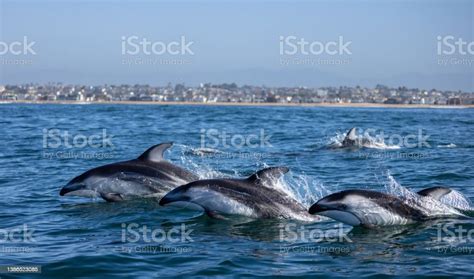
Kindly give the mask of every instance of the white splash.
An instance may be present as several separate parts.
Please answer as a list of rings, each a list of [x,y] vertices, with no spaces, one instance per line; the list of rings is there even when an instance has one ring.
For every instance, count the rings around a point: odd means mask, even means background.
[[[449,194],[444,197],[444,199],[438,200],[428,196],[421,196],[414,192],[399,184],[389,172],[387,172],[387,183],[384,185],[387,192],[400,198],[408,205],[422,211],[428,216],[465,216],[457,209],[465,210],[465,208],[470,208],[470,202],[460,193],[454,190]]]
[[[438,148],[456,148],[457,146],[456,144],[452,143],[448,144],[442,145],[437,145]]]
[[[215,170],[210,166],[203,163],[199,163],[195,162],[193,156],[186,156],[190,154],[201,156],[204,154],[202,149],[198,148],[194,148],[186,145],[177,144],[176,149],[181,153],[179,157],[182,166],[194,173],[198,175],[200,179],[209,179],[219,177],[226,177],[228,176],[219,171]],[[215,154],[223,153],[220,150],[212,149]],[[206,149],[206,153],[207,151],[211,152],[212,151]]]
[[[303,174],[297,174],[291,173],[277,183],[283,185],[279,187],[286,188],[290,192],[294,198],[308,208],[310,206],[318,200],[330,193],[330,191],[325,187],[323,183],[307,175]]]
[[[398,183],[392,175],[387,170],[386,174],[387,180],[385,184],[384,185],[386,192],[395,196],[402,197],[406,197],[411,198],[418,197],[418,195],[407,188]]]
[[[451,192],[441,198],[440,200],[442,203],[453,207],[459,209],[466,211],[473,211],[474,209],[470,200],[457,190],[452,190]]]
[[[373,137],[366,135],[357,134],[356,141],[354,147],[359,148],[363,148],[380,149],[387,150],[400,149],[401,147],[397,145],[387,145],[384,141],[383,137]],[[344,147],[342,144],[346,136],[346,133],[337,132],[335,136],[331,137],[328,142],[328,146],[332,148],[340,148]]]
[[[267,186],[283,193],[302,204],[306,208],[321,198],[329,193],[325,186],[319,181],[305,174],[296,174],[292,172],[285,174],[282,178],[275,180],[272,184]],[[196,154],[196,150],[199,152],[203,150],[196,148],[198,149],[189,146],[178,144],[176,149],[179,154],[180,165],[197,174],[200,179],[225,178],[243,178],[247,176],[234,169],[234,174],[230,176],[228,173],[224,173],[203,162],[198,154]],[[294,216],[294,214],[288,210],[288,215],[295,219],[307,221],[312,221],[320,217],[301,214],[301,216]],[[264,163],[254,170],[270,167]],[[213,149],[214,154],[220,154],[224,152]],[[234,207],[233,211],[237,211],[235,209],[236,203],[231,206]]]

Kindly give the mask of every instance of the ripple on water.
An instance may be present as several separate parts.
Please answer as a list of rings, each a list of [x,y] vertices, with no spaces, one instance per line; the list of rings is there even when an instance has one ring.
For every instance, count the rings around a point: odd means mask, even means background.
[[[448,233],[460,228],[474,230],[472,219],[450,220],[376,230],[353,229],[330,220],[314,223],[285,220],[251,220],[236,217],[229,220],[214,220],[198,211],[159,206],[156,201],[140,200],[114,204],[96,200],[58,196],[58,190],[71,178],[90,168],[115,161],[135,158],[151,145],[165,141],[174,141],[176,145],[165,155],[168,159],[199,174],[201,178],[226,177],[243,177],[264,166],[287,165],[291,170],[279,187],[303,202],[306,206],[329,193],[350,188],[384,190],[384,180],[378,173],[390,170],[397,182],[412,189],[441,185],[452,187],[470,199],[474,196],[473,149],[471,129],[473,110],[411,110],[356,108],[233,107],[201,106],[68,105],[27,105],[1,104],[0,109],[0,145],[0,184],[3,195],[0,201],[0,228],[18,228],[25,224],[34,231],[35,242],[0,244],[1,264],[39,264],[43,266],[43,275],[49,278],[114,276],[121,277],[209,276],[226,275],[238,277],[279,276],[355,277],[380,274],[403,276],[450,274],[454,276],[472,276],[473,241],[465,234],[454,236]],[[90,148],[89,153],[110,152],[115,156],[109,160],[75,159],[44,159],[41,153],[59,151],[43,148],[43,128],[56,128],[75,134],[95,135],[104,129],[113,136],[114,147],[110,149]],[[430,136],[430,148],[388,150],[380,149],[342,150],[327,148],[330,140],[354,126],[364,129],[378,129],[390,134],[406,134],[421,128]],[[184,225],[191,230],[192,241],[176,242],[147,242],[141,237],[137,242],[123,241],[123,237],[134,237],[126,228],[130,224],[169,232]],[[270,145],[243,146],[224,146],[222,139],[214,147],[210,138],[203,144],[202,130],[216,129],[229,135],[247,136],[260,133],[261,128],[269,136]],[[3,253],[6,245],[32,248],[26,253]],[[351,240],[332,241],[316,237],[328,232]],[[424,158],[396,157],[404,152],[427,154]],[[297,239],[281,238],[292,234],[292,229],[297,229]],[[80,152],[86,149],[73,148],[67,151]]]

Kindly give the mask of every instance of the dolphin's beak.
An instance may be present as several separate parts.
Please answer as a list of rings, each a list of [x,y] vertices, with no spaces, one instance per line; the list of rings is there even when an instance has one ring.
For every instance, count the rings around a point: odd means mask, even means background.
[[[183,201],[187,201],[190,199],[186,197],[175,198],[169,195],[165,195],[164,197],[160,199],[159,204],[161,206],[167,205],[167,204],[175,202]]]
[[[171,199],[166,195],[160,199],[159,204],[161,206],[163,206],[169,203],[173,202],[173,199]]]
[[[328,205],[323,203],[322,201],[318,201],[309,208],[308,212],[311,214],[316,214],[329,210],[334,209],[334,208]]]
[[[159,204],[159,205],[163,206],[170,203],[182,201],[188,201],[191,199],[185,195],[182,194],[182,189],[180,188],[176,188],[168,193],[163,197],[160,199]]]
[[[76,191],[83,190],[86,188],[86,185],[82,184],[74,183],[72,184],[68,184],[61,189],[59,194],[61,195],[59,196],[64,196],[68,194],[69,193]]]

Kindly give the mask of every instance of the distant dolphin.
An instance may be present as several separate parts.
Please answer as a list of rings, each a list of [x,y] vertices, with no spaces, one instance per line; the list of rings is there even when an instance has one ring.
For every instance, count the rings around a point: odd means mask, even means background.
[[[303,206],[297,201],[283,192],[271,187],[272,183],[290,170],[285,167],[271,167],[259,171],[247,178],[243,179],[211,179],[195,181],[177,188],[168,193],[160,201],[161,206],[171,203],[191,203],[200,207],[211,217],[222,218],[222,214],[228,214],[241,215],[253,218],[272,218],[303,219],[312,220],[319,219],[308,214]]]
[[[343,148],[344,147],[348,147],[355,146],[358,140],[356,132],[357,132],[355,127],[353,127],[347,132],[345,137],[342,143]]]
[[[60,190],[60,195],[91,197],[100,197],[109,202],[125,200],[140,197],[161,197],[167,192],[180,185],[185,184],[198,179],[198,176],[182,168],[172,164],[164,160],[163,155],[164,151],[171,147],[173,143],[163,143],[151,147],[136,159],[106,165],[91,169],[73,179],[65,186]]]
[[[446,187],[432,187],[418,192],[420,199],[405,199],[388,194],[369,190],[346,190],[329,195],[319,200],[309,208],[309,214],[316,214],[328,217],[349,225],[371,227],[393,225],[403,225],[426,220],[443,217],[459,217],[464,216],[461,212],[454,208],[440,203],[433,204],[433,200],[429,200],[423,197],[429,197],[438,201],[453,190]]]
[[[358,128],[354,127],[347,132],[345,137],[342,142],[342,147],[360,148],[361,147],[372,147],[372,145],[376,143],[374,142],[373,142],[369,139],[365,137],[359,137],[357,134],[357,129]]]
[[[331,147],[340,148],[349,148],[353,149],[364,148],[387,149],[397,149],[401,147],[394,145],[386,145],[383,140],[378,140],[374,138],[367,134],[360,136],[357,133],[357,128],[353,126],[346,134],[342,142],[338,143],[333,143]]]

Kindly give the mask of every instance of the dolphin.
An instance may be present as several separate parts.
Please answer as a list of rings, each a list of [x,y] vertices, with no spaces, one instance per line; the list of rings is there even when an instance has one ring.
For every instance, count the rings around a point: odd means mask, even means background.
[[[392,145],[387,145],[382,141],[377,140],[369,135],[359,136],[357,133],[357,128],[353,126],[346,134],[342,142],[340,143],[333,144],[332,147],[341,148],[348,148],[352,149],[365,148],[388,149],[398,149],[400,146]]]
[[[178,186],[198,179],[198,176],[165,160],[163,156],[164,151],[171,147],[173,143],[163,143],[152,146],[137,158],[133,160],[118,162],[93,168],[74,178],[65,186],[60,191],[60,196],[100,197],[109,202],[119,201],[142,197],[161,197],[167,192]]]
[[[291,197],[287,194],[272,187],[272,184],[284,174],[290,170],[285,167],[270,167],[259,171],[247,178],[241,179],[215,179],[199,180],[176,188],[168,193],[160,200],[159,204],[163,206],[172,203],[183,203],[197,205],[203,209],[208,216],[216,218],[225,218],[220,214],[240,215],[252,218],[275,218],[294,219],[315,220],[320,219],[308,214],[303,205]]]
[[[345,137],[342,142],[341,145],[342,148],[352,148],[371,147],[375,147],[376,142],[372,141],[368,138],[364,137],[359,137],[357,133],[357,129],[358,128],[354,127],[347,132]]]
[[[342,144],[343,147],[351,147],[356,145],[358,140],[356,128],[354,127],[347,132]]]
[[[452,190],[446,187],[433,187],[420,191],[411,198],[404,198],[380,192],[368,190],[347,190],[331,194],[321,199],[311,206],[308,211],[311,214],[316,214],[328,217],[352,226],[357,226],[372,227],[394,225],[402,225],[444,217],[458,217],[465,216],[457,209],[444,204],[440,202],[441,198],[451,192]]]

